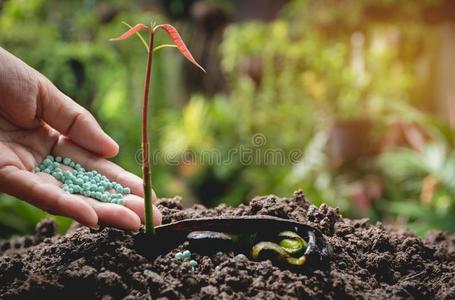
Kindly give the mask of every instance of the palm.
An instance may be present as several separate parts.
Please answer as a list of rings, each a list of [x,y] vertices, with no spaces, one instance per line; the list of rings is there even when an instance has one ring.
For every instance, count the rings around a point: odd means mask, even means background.
[[[50,153],[54,144],[56,143],[58,136],[52,133],[43,126],[39,126],[38,128],[26,129],[22,129],[13,125],[0,116],[0,152],[2,155],[0,158],[0,170],[9,167],[13,167],[22,170],[30,170],[39,164],[46,155]]]

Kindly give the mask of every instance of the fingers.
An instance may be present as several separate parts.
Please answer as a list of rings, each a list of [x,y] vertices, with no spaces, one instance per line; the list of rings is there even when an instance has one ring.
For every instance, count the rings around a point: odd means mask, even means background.
[[[109,178],[111,181],[115,181],[125,186],[130,188],[133,194],[143,197],[143,182],[141,178],[125,170],[114,163],[99,157],[75,145],[70,141],[68,139],[62,138],[57,143],[54,148],[53,153],[54,155],[71,157],[76,162],[82,165],[84,168],[94,170]],[[153,192],[153,199],[156,203],[156,196]]]
[[[58,185],[60,183],[49,175],[44,173],[34,174],[24,170],[20,170],[14,167],[6,167],[0,171],[0,186],[4,187],[3,191],[14,196],[25,200],[29,203],[53,214],[66,216],[72,218],[83,225],[93,227],[97,225],[112,226],[120,229],[129,230],[138,230],[142,222],[144,222],[144,204],[143,199],[135,195],[129,195],[125,196],[125,206],[107,203],[103,203],[93,199],[79,195],[75,195],[64,193]],[[155,207],[153,207],[154,224],[157,225],[161,223],[162,216],[159,210]]]
[[[125,202],[124,206],[115,204],[100,202],[94,199],[80,195],[71,195],[78,198],[89,204],[93,208],[97,215],[99,225],[115,227],[121,229],[134,231],[139,229],[140,225],[145,222],[144,207],[144,200],[140,197],[131,194],[124,197]],[[45,173],[39,173],[35,175],[39,179],[39,183],[43,185],[47,184],[56,187],[61,184],[60,182],[50,175]],[[153,216],[155,225],[161,224],[162,216],[160,211],[154,206]],[[70,195],[65,193],[64,195]]]
[[[3,191],[26,201],[42,209],[54,214],[67,216],[86,226],[92,227],[98,225],[98,216],[94,209],[85,201],[79,197],[74,195],[64,193],[59,187],[52,183],[43,182],[37,175],[24,170],[20,170],[14,167],[6,167],[0,171],[0,184],[3,188]]]
[[[145,223],[145,216],[144,199],[135,195],[128,195],[124,197],[125,202],[125,206],[136,213],[140,218],[142,223]],[[161,224],[162,219],[162,215],[161,213],[156,206],[153,206],[153,220],[155,225],[157,225]]]
[[[125,230],[132,231],[137,231],[140,227],[141,223],[144,223],[144,204],[142,198],[132,195],[125,196],[125,206],[119,205],[118,204],[104,203],[98,201],[91,198],[80,196],[82,198],[90,204],[96,212],[98,216],[98,224],[104,226],[114,227]],[[154,207],[153,216],[155,225],[161,224],[162,216],[158,209]]]
[[[39,94],[38,99],[39,115],[43,120],[61,133],[69,138],[82,147],[100,155],[106,157],[110,157],[115,156],[118,152],[119,147],[101,128],[93,116],[86,110],[60,91],[48,80],[43,75],[39,82]]]
[[[134,231],[139,229],[141,222],[139,215],[136,212],[125,205],[125,207],[120,205],[100,202],[94,199],[80,195],[73,195],[88,204],[96,213],[98,220],[98,225],[115,227],[121,229]],[[61,185],[61,183],[49,174],[43,173],[38,173],[37,176],[39,177],[41,184],[51,184],[55,186]],[[141,212],[136,203],[128,204],[139,212]]]
[[[61,138],[54,147],[52,155],[71,157],[76,162],[80,164],[86,169],[95,170],[109,178],[111,181],[115,181],[132,190],[132,195],[125,195],[125,207],[136,214],[139,218],[139,224],[144,222],[144,210],[143,187],[141,178],[127,171],[115,164],[103,158],[98,157],[74,144],[69,140],[65,138]],[[116,205],[101,203],[90,198],[82,197],[91,201],[89,201],[98,214],[101,224],[113,226],[124,229],[132,230],[136,224],[134,220],[130,218],[123,218],[112,217],[112,215],[107,209]],[[154,206],[153,216],[155,224],[160,224],[162,217],[161,212]],[[157,200],[156,193],[152,190],[152,198],[154,204]],[[126,224],[130,224],[131,227],[127,227]]]
[[[125,202],[124,206],[115,204],[100,202],[94,199],[80,195],[71,195],[78,198],[89,204],[93,208],[97,215],[99,225],[116,227],[117,228],[127,230],[138,230],[141,224],[145,222],[144,205],[144,199],[138,196],[130,194],[124,197]],[[49,174],[43,173],[39,173],[34,176],[39,178],[40,184],[44,185],[45,184],[56,187],[62,184]],[[154,206],[153,217],[155,226],[161,224],[162,216],[158,208]],[[69,195],[65,193],[65,196]]]
[[[98,224],[104,226],[110,226],[125,230],[134,231],[139,229],[141,224],[140,217],[136,213],[129,209],[121,205],[100,202],[91,198],[80,196],[80,197],[85,199],[89,205],[93,207],[96,212],[98,216]]]

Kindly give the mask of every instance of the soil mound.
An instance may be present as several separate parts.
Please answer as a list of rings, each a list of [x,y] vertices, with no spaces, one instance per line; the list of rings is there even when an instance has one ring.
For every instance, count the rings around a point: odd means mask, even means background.
[[[376,299],[455,299],[455,236],[439,232],[432,233],[423,241],[404,229],[389,228],[380,224],[372,225],[366,219],[354,220],[342,218],[337,209],[322,205],[318,208],[310,204],[300,190],[290,198],[267,196],[256,197],[247,205],[231,208],[224,205],[211,209],[196,205],[189,209],[182,209],[181,198],[161,199],[159,205],[164,217],[163,223],[192,218],[216,216],[269,215],[293,220],[314,226],[321,231],[332,246],[334,254],[327,269],[301,274],[273,266],[270,261],[256,262],[229,253],[207,256],[193,254],[192,258],[199,263],[193,271],[189,262],[175,260],[175,254],[185,248],[185,244],[151,262],[141,254],[134,241],[134,234],[108,228],[96,230],[85,228],[79,228],[63,236],[54,236],[55,228],[50,221],[39,223],[36,236],[22,237],[0,242],[0,299],[74,299],[195,299],[348,299],[353,298]]]

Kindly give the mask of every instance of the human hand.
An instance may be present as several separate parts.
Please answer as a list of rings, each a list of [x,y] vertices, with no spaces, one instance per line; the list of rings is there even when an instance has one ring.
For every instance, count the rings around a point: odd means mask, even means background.
[[[5,50],[0,47],[0,192],[5,192],[24,200],[50,213],[70,217],[82,224],[91,227],[98,225],[112,226],[128,230],[136,230],[144,220],[144,209],[142,179],[128,172],[106,159],[116,155],[119,147],[100,127],[94,117],[86,110],[61,92],[45,77]],[[88,169],[96,170],[110,179],[130,188],[132,194],[125,196],[125,206],[101,202],[81,195],[67,194],[59,187],[60,183],[49,174],[30,172],[48,155],[69,157]],[[154,206],[154,223],[158,225],[161,221],[161,212]],[[152,200],[156,201],[155,193]]]

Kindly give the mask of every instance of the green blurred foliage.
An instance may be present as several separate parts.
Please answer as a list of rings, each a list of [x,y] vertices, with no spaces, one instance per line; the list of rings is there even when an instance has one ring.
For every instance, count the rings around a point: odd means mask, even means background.
[[[340,207],[345,215],[358,216],[365,213],[376,219],[385,212],[358,212],[351,200],[351,186],[358,178],[377,171],[366,163],[363,169],[348,173],[333,169],[327,154],[328,140],[333,124],[341,120],[366,119],[373,123],[372,137],[381,136],[387,124],[393,119],[412,120],[411,106],[420,104],[416,85],[421,79],[416,75],[414,53],[406,52],[417,47],[430,50],[433,40],[426,25],[414,21],[404,24],[363,24],[359,13],[367,1],[351,1],[354,6],[329,8],[316,1],[293,1],[276,21],[270,23],[252,22],[230,25],[225,31],[221,47],[222,65],[230,84],[231,92],[208,99],[200,95],[194,96],[182,112],[172,112],[163,134],[161,150],[173,156],[182,156],[187,152],[195,153],[196,158],[189,168],[183,160],[175,170],[188,185],[180,192],[208,204],[225,203],[236,205],[249,199],[255,195],[271,193],[285,195],[298,188],[303,188],[312,201],[318,204],[325,202]],[[283,150],[287,159],[283,164],[252,163],[244,165],[237,159],[227,165],[215,165],[202,159],[206,152],[220,153],[226,158],[233,149],[238,149],[240,145],[254,151]],[[252,138],[258,133],[266,136],[266,144],[259,148],[252,145]],[[291,161],[287,158],[294,151],[298,151],[300,159]],[[338,30],[337,26],[353,26],[345,30]],[[402,47],[403,39],[408,43]]]
[[[325,1],[308,0],[294,0],[289,3],[274,22],[251,21],[231,24],[225,29],[219,49],[222,69],[229,85],[229,92],[208,96],[203,93],[187,95],[188,82],[184,82],[182,57],[173,49],[164,49],[156,53],[154,63],[151,110],[151,142],[155,157],[153,171],[154,188],[160,196],[182,195],[188,202],[200,201],[208,206],[223,203],[237,205],[259,194],[289,195],[295,189],[302,188],[316,205],[324,202],[340,207],[345,216],[370,216],[373,220],[394,218],[409,223],[415,231],[422,233],[431,228],[454,230],[453,223],[447,222],[454,214],[454,196],[449,179],[453,170],[429,167],[427,159],[443,158],[443,165],[453,164],[453,154],[449,149],[455,139],[448,128],[432,117],[422,118],[418,107],[423,107],[427,94],[429,72],[416,72],[423,53],[432,53],[438,42],[431,28],[415,17],[415,11],[424,2],[383,0],[380,5],[392,5],[410,19],[383,23],[366,21],[362,10],[369,4],[380,4],[372,0]],[[146,52],[138,39],[114,44],[107,41],[125,30],[121,22],[135,23],[165,20],[162,16],[145,11],[140,2],[86,0],[82,1],[7,0],[0,3],[0,45],[43,73],[60,89],[93,113],[103,127],[121,146],[120,154],[113,160],[126,169],[140,176],[140,166],[137,161],[140,145],[140,123],[142,91]],[[334,168],[328,150],[332,131],[338,121],[366,119],[372,124],[371,139],[382,139],[391,120],[416,122],[433,129],[436,146],[429,145],[423,153],[407,150],[375,156],[348,171]],[[6,234],[31,232],[36,221],[47,215],[11,197],[0,196],[0,227]],[[375,188],[376,181],[382,182],[384,192],[373,200],[366,201],[366,209],[360,210],[353,194],[353,189],[366,186]],[[425,204],[419,202],[423,183],[429,175],[439,183],[433,195]],[[219,0],[209,2],[231,13],[235,11],[235,2]],[[176,24],[185,40],[192,32],[191,24]],[[279,149],[278,163],[267,162],[263,154]],[[244,154],[252,154],[253,162],[242,161],[242,148]],[[180,1],[172,1],[174,10],[181,10]],[[158,35],[158,44],[166,41],[164,35]],[[63,230],[69,221],[60,217]],[[437,6],[438,1],[423,1]]]
[[[47,218],[52,218],[56,222],[59,233],[64,234],[72,222],[72,220],[64,217],[50,215],[41,210],[30,205],[25,202],[21,201],[9,196],[2,196],[0,200],[0,230],[4,230],[9,233],[13,228],[15,233],[27,233],[34,232],[36,224],[40,221]],[[2,237],[6,236],[4,233]]]
[[[407,223],[409,227],[419,235],[424,235],[428,230],[437,229],[451,232],[455,232],[455,150],[455,133],[444,125],[424,116],[423,121],[426,129],[430,131],[433,138],[431,142],[425,145],[423,149],[419,151],[405,148],[390,152],[385,152],[378,158],[378,164],[384,175],[386,181],[387,193],[389,202],[386,203],[389,218],[394,216]]]

